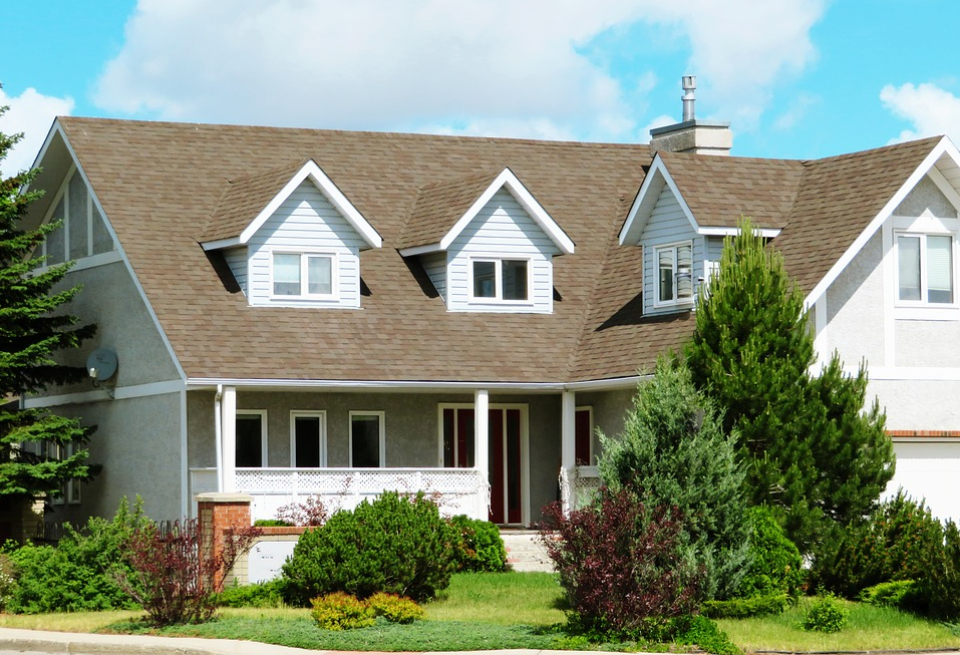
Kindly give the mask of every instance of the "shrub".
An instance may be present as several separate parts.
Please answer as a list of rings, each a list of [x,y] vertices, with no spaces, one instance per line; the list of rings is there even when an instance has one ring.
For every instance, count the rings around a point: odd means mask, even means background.
[[[717,655],[740,655],[741,651],[713,621],[704,616],[687,616],[676,620],[679,630],[673,640],[677,645],[691,645],[699,647],[703,651]]]
[[[254,521],[254,527],[294,527],[292,523],[285,521],[277,519],[258,519]]]
[[[805,577],[805,572],[802,567],[802,557],[798,549],[786,536],[784,530],[768,508],[760,506],[751,508],[750,513],[751,530],[750,541],[751,563],[735,595],[742,598],[777,596],[783,594],[793,597],[798,596]]]
[[[370,597],[367,602],[377,615],[385,617],[390,623],[409,624],[418,619],[422,619],[425,614],[424,610],[414,600],[382,592],[378,592]]]
[[[818,598],[807,612],[803,624],[804,630],[817,631],[827,633],[835,633],[841,631],[847,623],[848,611],[834,595],[826,595]]]
[[[865,589],[861,591],[859,597],[862,602],[873,605],[891,607],[902,609],[909,609],[912,604],[912,600],[916,593],[916,583],[911,580],[896,581],[881,583]]]
[[[15,585],[14,566],[10,557],[6,554],[0,553],[0,614],[4,611],[12,595],[13,589]]]
[[[717,407],[694,387],[689,370],[679,360],[662,357],[658,362],[653,379],[640,384],[621,437],[617,439],[602,437],[603,453],[598,462],[602,482],[612,489],[633,488],[647,506],[677,507],[684,520],[680,524],[681,540],[690,549],[690,556],[705,568],[700,590],[703,599],[727,598],[733,595],[749,563],[749,525],[746,501],[743,490],[744,472],[735,455],[736,436],[725,434]],[[634,485],[635,480],[643,480],[640,488]]]
[[[954,521],[948,521],[943,527],[943,534],[939,548],[931,556],[929,566],[917,577],[915,593],[910,596],[910,603],[915,610],[931,618],[942,621],[955,622],[960,618],[960,532]]]
[[[701,612],[706,616],[713,619],[737,619],[778,614],[782,613],[789,606],[789,597],[784,593],[777,593],[769,595],[720,601],[706,601],[701,607]]]
[[[139,498],[130,512],[126,499],[122,500],[115,516],[111,521],[96,517],[90,518],[83,531],[77,530],[68,524],[64,526],[65,533],[56,547],[48,546],[25,545],[10,554],[15,570],[16,583],[11,590],[7,610],[18,613],[30,613],[96,611],[112,609],[134,609],[136,605],[114,580],[114,571],[131,572],[124,558],[124,545],[131,534],[141,527],[152,524],[142,512],[142,503]]]
[[[629,489],[613,492],[603,487],[598,493],[595,505],[564,515],[559,504],[555,503],[545,508],[545,516],[556,525],[555,530],[543,529],[541,538],[559,574],[560,581],[571,609],[571,622],[577,629],[589,634],[618,636],[656,632],[672,617],[692,613],[696,608],[696,597],[703,570],[691,565],[685,557],[681,545],[681,518],[674,510],[663,507],[649,508],[639,501],[638,495]]]
[[[369,604],[343,592],[334,592],[311,600],[312,607],[311,615],[319,628],[327,630],[338,631],[369,627],[375,623],[375,611]]]
[[[380,591],[411,597],[418,601],[432,598],[438,590],[446,588],[455,565],[454,558],[458,542],[456,531],[440,516],[437,506],[419,494],[410,498],[388,491],[372,503],[364,501],[353,512],[339,511],[322,527],[306,532],[298,541],[292,557],[283,566],[286,599],[293,604],[303,605],[316,596],[342,591],[363,599]]]
[[[500,572],[508,569],[506,549],[497,526],[491,522],[469,518],[465,515],[458,515],[449,520],[461,537],[461,547],[457,553],[457,568],[462,571],[483,572]]]
[[[225,587],[218,597],[217,604],[222,607],[244,607],[267,608],[280,607],[284,604],[282,595],[283,587],[282,580],[278,578],[267,582],[242,585],[237,585]]]
[[[277,512],[277,521],[279,525],[306,527],[320,527],[330,518],[330,512],[319,496],[308,496],[304,502],[294,502],[280,507]]]
[[[174,525],[170,530],[161,530],[152,525],[137,529],[126,543],[127,557],[133,572],[117,575],[117,580],[124,591],[141,604],[152,624],[158,627],[175,624],[206,622],[215,615],[218,599],[217,588],[240,556],[251,548],[261,530],[252,527],[226,532],[222,546],[211,556],[205,556],[201,550],[202,535],[197,520],[191,519]]]

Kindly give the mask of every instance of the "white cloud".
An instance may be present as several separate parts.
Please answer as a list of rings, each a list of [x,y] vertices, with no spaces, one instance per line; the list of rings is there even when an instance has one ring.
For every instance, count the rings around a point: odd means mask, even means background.
[[[773,128],[778,130],[785,131],[791,130],[806,117],[810,109],[821,103],[821,97],[805,93],[800,93],[788,106],[786,110],[773,121]]]
[[[474,133],[521,135],[568,134],[577,138],[632,139],[647,107],[624,98],[651,91],[657,79],[648,73],[627,89],[602,66],[591,62],[580,50],[605,31],[643,21],[677,29],[690,38],[691,66],[715,96],[709,105],[731,120],[755,120],[767,103],[779,73],[799,71],[815,57],[808,30],[823,14],[822,0],[737,0],[720,4],[712,0],[607,0],[593,4],[575,0],[426,0],[278,1],[247,0],[142,0],[126,26],[126,42],[117,57],[108,63],[95,91],[95,102],[109,111],[168,119],[374,129],[427,129]]]
[[[30,167],[39,151],[55,116],[71,114],[75,103],[72,98],[61,98],[42,95],[33,88],[27,88],[20,96],[10,97],[0,88],[0,106],[9,106],[8,110],[0,118],[0,132],[10,135],[23,132],[23,139],[11,150],[0,164],[0,175],[8,177]]]
[[[653,118],[647,125],[640,129],[637,135],[637,141],[644,143],[650,141],[650,131],[662,127],[676,123],[678,118],[663,114]]]
[[[897,137],[891,139],[890,143],[902,142],[928,136],[946,134],[956,143],[960,143],[960,98],[932,83],[923,83],[916,86],[908,82],[898,87],[887,85],[881,90],[880,98],[886,108],[894,114],[912,124],[912,129],[903,130]]]

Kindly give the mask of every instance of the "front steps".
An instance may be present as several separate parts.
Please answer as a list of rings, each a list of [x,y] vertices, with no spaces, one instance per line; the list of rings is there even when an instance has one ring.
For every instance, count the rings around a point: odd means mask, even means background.
[[[539,533],[535,530],[501,529],[501,535],[507,551],[507,559],[514,571],[523,572],[553,572],[554,568],[544,548],[539,539]]]

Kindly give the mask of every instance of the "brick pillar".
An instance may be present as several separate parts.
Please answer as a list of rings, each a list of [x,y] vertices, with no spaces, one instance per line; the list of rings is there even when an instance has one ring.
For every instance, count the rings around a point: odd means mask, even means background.
[[[212,492],[197,495],[201,557],[205,559],[216,559],[223,551],[225,530],[248,527],[252,525],[251,505],[253,497],[245,494]],[[223,574],[217,573],[212,581],[216,589],[220,590],[225,583],[238,579],[241,583],[246,582],[247,555],[245,555],[236,564],[234,570]]]

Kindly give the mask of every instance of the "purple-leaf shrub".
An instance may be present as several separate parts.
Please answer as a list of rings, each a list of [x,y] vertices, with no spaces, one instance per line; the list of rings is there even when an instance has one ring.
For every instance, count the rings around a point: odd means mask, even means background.
[[[293,502],[278,508],[277,519],[297,527],[318,527],[324,525],[330,516],[330,511],[319,496],[310,496],[303,502]]]

